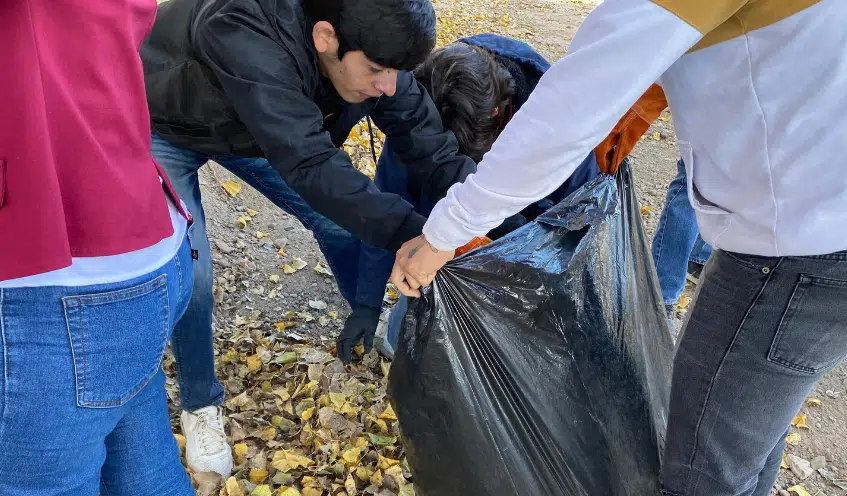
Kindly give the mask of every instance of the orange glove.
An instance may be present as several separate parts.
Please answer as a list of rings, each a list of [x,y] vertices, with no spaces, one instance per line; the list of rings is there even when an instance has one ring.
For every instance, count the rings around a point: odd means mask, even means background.
[[[488,244],[492,242],[491,238],[485,237],[476,237],[469,242],[465,245],[461,247],[456,250],[455,255],[457,257],[466,253],[474,249]]]

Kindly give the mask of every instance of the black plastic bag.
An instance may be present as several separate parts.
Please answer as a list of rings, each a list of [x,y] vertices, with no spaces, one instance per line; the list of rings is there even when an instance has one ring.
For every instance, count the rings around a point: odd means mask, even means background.
[[[418,496],[551,496],[660,495],[659,473],[667,416],[673,344],[632,182],[629,164],[625,162],[615,177],[603,174],[527,226],[447,264],[408,312],[389,380],[389,393],[400,423]]]

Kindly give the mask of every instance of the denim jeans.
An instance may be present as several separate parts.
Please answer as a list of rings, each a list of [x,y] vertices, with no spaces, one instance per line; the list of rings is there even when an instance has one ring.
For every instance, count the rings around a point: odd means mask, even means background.
[[[192,251],[186,239],[176,256],[166,265],[147,275],[123,282],[79,287],[44,287],[0,289],[0,336],[3,342],[0,363],[0,493],[5,496],[26,495],[195,495],[181,462],[169,419],[161,362],[174,324],[186,309],[192,290]]]
[[[675,357],[663,474],[665,494],[671,496],[768,496],[776,479],[790,423],[819,379],[847,356],[847,252],[825,256],[770,258],[716,251],[705,267],[695,301],[681,336]]]
[[[668,188],[666,201],[652,245],[652,253],[665,305],[675,304],[685,287],[688,262],[694,262],[704,266],[711,254],[713,248],[700,237],[694,210],[689,201],[687,185],[687,178],[684,164],[681,159],[678,163],[678,173]]]
[[[185,314],[175,327],[172,343],[176,363],[182,409],[191,411],[208,406],[221,404],[224,399],[224,388],[215,375],[212,324],[213,306],[213,267],[199,188],[198,170],[211,159],[246,182],[288,213],[294,216],[313,233],[335,277],[341,294],[351,305],[355,302],[356,282],[358,275],[357,261],[361,247],[360,242],[351,234],[319,214],[289,187],[265,159],[205,155],[178,147],[154,134],[152,138],[152,153],[166,171],[177,193],[195,217],[191,242],[200,255],[195,267],[194,293]]]

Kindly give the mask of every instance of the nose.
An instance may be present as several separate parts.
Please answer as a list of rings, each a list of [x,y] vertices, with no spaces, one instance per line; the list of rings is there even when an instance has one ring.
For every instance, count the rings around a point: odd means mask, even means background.
[[[374,87],[383,94],[384,94],[390,97],[394,95],[396,91],[397,71],[392,71],[387,72],[384,76],[382,76],[375,82]]]

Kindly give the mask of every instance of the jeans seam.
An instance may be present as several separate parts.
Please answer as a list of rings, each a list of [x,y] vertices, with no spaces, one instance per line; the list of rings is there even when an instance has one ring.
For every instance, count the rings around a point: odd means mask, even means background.
[[[0,436],[2,436],[5,424],[2,420],[5,415],[5,406],[8,401],[7,395],[8,385],[9,368],[7,348],[6,331],[5,306],[5,301],[6,291],[0,287],[0,338],[2,338],[3,354],[3,370],[4,378],[2,382],[3,386],[0,396]]]
[[[659,257],[656,261],[656,265],[659,265],[661,263],[661,259],[663,254],[664,236],[666,229],[666,225],[662,224],[661,234],[658,239]],[[666,204],[669,204],[676,200],[681,194],[681,190],[675,193],[672,197],[667,199]],[[667,217],[665,220],[667,221]]]
[[[771,271],[762,285],[758,293],[747,309],[733,336],[732,340],[711,379],[705,401],[697,423],[694,440],[694,448],[689,461],[690,475],[694,472],[694,464],[698,452],[700,441],[700,434],[702,423],[706,413],[706,408],[710,399],[715,380],[720,373],[727,358],[733,350],[739,335],[749,316],[752,310],[760,300],[765,290],[768,286],[775,271]],[[697,479],[691,490],[696,490],[700,480],[700,474]]]
[[[86,368],[84,346],[85,341],[84,336],[84,332],[80,323],[79,327],[82,334],[81,338],[82,354],[82,359],[81,363],[83,371],[82,376],[82,384],[80,384],[80,376],[77,369],[79,363],[76,354],[74,344],[73,333],[71,329],[71,313],[69,310],[73,311],[73,317],[77,318],[80,311],[78,307],[79,303],[75,302],[72,308],[63,297],[64,306],[63,311],[65,315],[65,322],[68,335],[72,361],[74,365],[74,380],[76,392],[75,396],[77,406],[82,407],[81,400],[85,403],[86,379],[87,377]]]

